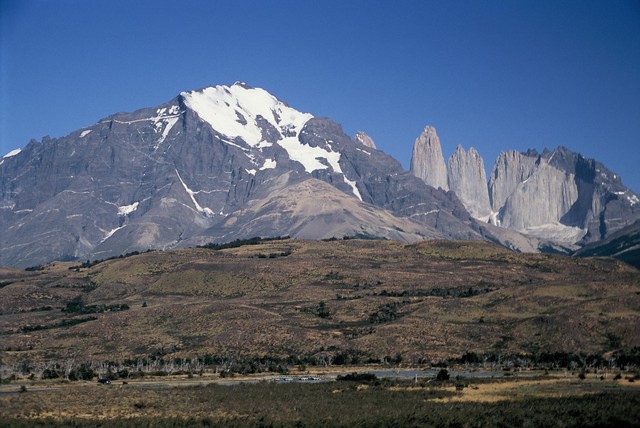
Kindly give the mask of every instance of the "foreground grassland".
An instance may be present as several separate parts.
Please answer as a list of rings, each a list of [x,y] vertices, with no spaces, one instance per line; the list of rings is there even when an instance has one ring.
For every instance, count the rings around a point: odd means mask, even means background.
[[[367,382],[342,381],[313,384],[278,384],[266,382],[228,386],[214,384],[194,387],[141,387],[134,382],[124,385],[98,385],[94,383],[53,385],[48,389],[0,395],[0,426],[210,426],[214,425],[243,426],[436,426],[479,427],[499,426],[514,427],[631,427],[640,424],[640,388],[625,380],[575,379],[545,377],[532,379],[459,379],[454,382],[437,384],[378,380]]]
[[[145,253],[96,263],[57,263],[26,270],[0,268],[0,426],[290,426],[550,426],[640,426],[640,271],[615,259],[516,254],[486,242],[432,241],[409,245],[386,241],[346,240],[326,242],[275,240],[249,245]],[[371,369],[423,371],[437,365],[465,372],[489,371],[488,378],[437,380],[433,376],[406,382],[386,380],[278,384],[255,379],[269,375],[351,371],[359,364]],[[111,385],[98,385],[97,380],[111,378]],[[492,379],[491,373],[512,375]]]

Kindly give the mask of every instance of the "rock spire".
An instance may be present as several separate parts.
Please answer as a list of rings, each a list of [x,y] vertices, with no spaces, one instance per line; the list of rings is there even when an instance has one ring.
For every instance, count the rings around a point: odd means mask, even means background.
[[[447,171],[442,153],[440,141],[434,127],[426,126],[414,143],[410,169],[412,174],[420,178],[428,185],[445,190],[449,189],[447,181]]]

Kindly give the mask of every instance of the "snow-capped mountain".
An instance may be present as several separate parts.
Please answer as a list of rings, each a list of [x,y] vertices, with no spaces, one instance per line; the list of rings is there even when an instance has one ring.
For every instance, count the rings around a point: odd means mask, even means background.
[[[492,235],[478,227],[454,194],[432,188],[404,170],[397,161],[376,149],[372,140],[363,133],[351,138],[333,121],[297,111],[264,90],[238,82],[230,86],[221,85],[183,93],[161,106],[112,115],[62,138],[31,141],[22,151],[8,154],[0,163],[0,219],[3,225],[0,240],[0,265],[27,266],[60,259],[99,259],[136,250],[162,249],[258,236],[288,235],[307,238],[326,238],[345,235],[368,235],[410,241],[432,237],[476,239]]]
[[[33,140],[21,150],[15,150],[0,159],[0,265],[30,266],[54,260],[100,259],[133,251],[173,248],[259,236],[288,235],[299,238],[316,239],[354,235],[389,238],[407,242],[431,238],[456,239],[488,239],[519,251],[537,251],[543,248],[571,248],[603,238],[640,217],[638,197],[620,183],[619,178],[598,163],[562,148],[541,154],[506,152],[499,157],[487,187],[482,158],[476,151],[459,148],[446,165],[435,129],[427,126],[415,143],[410,174],[395,159],[376,149],[374,141],[362,131],[349,137],[336,122],[295,110],[266,91],[238,82],[230,86],[220,85],[182,93],[162,105],[133,112],[115,114],[61,138]]]

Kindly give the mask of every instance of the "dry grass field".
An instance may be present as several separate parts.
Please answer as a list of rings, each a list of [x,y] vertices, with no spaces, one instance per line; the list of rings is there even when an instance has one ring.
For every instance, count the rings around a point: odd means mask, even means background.
[[[343,240],[330,242],[280,240],[222,250],[198,249],[148,253],[106,261],[87,268],[68,269],[78,263],[58,263],[31,271],[0,269],[0,358],[4,364],[53,360],[94,361],[119,361],[162,354],[165,358],[194,358],[209,355],[234,357],[255,356],[316,356],[326,360],[344,352],[374,361],[400,355],[404,363],[432,362],[458,357],[465,353],[509,355],[558,352],[609,355],[618,351],[632,352],[640,346],[640,271],[613,259],[578,259],[562,256],[516,254],[486,242],[432,241],[409,245],[386,241]]]

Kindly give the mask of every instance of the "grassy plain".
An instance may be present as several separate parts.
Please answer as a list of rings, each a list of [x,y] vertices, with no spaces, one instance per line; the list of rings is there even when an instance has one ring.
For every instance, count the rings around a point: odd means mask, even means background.
[[[0,426],[210,426],[215,425],[244,426],[446,426],[479,427],[492,426],[581,427],[596,426],[635,427],[640,421],[640,388],[627,381],[545,377],[533,379],[459,379],[439,384],[421,382],[380,380],[371,382],[330,382],[311,384],[240,383],[230,386],[215,384],[201,386],[175,387],[140,387],[134,382],[124,385],[69,384],[51,385],[51,389],[0,395]]]

